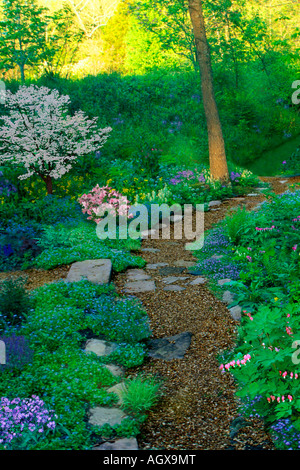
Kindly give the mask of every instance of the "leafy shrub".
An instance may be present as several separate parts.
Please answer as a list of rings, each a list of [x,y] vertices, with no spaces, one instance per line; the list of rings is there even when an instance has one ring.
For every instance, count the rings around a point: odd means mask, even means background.
[[[4,330],[11,327],[20,326],[27,317],[28,314],[31,307],[31,302],[30,297],[25,288],[26,279],[21,277],[19,278],[8,278],[0,283],[0,327]]]

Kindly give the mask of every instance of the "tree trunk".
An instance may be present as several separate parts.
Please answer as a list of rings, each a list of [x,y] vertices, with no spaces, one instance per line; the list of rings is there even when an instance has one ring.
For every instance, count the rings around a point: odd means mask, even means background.
[[[189,0],[189,9],[195,40],[198,62],[200,67],[202,96],[208,133],[209,155],[210,172],[213,179],[225,182],[229,182],[229,177],[223,135],[213,87],[213,81],[209,46],[207,40],[201,0]]]
[[[53,188],[52,179],[48,174],[47,176],[43,178],[43,179],[46,184],[47,194],[53,194]]]

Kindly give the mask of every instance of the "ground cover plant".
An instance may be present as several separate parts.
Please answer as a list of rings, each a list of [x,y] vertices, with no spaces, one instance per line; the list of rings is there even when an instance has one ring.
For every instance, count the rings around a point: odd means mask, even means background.
[[[229,289],[234,295],[229,306],[239,305],[241,309],[241,322],[237,332],[235,351],[224,351],[220,358],[220,368],[223,373],[232,373],[236,380],[238,389],[237,394],[241,401],[241,412],[247,416],[253,416],[262,418],[274,439],[275,445],[282,449],[298,449],[299,415],[298,382],[299,372],[298,347],[299,313],[299,283],[300,265],[299,256],[300,240],[299,211],[300,191],[293,189],[281,195],[269,194],[268,199],[259,210],[248,212],[244,209],[239,209],[230,214],[208,234],[203,249],[197,254],[199,262],[195,268],[198,274],[207,275],[213,286],[219,278],[232,280],[221,287],[215,289],[220,298],[225,289]]]
[[[12,338],[15,343],[23,337],[27,342],[26,347],[31,353],[22,364],[15,364],[11,355],[6,366],[1,366],[1,390],[4,414],[9,409],[13,410],[12,420],[6,415],[1,421],[1,449],[89,449],[102,433],[106,434],[109,429],[94,429],[87,421],[88,408],[95,406],[113,406],[117,400],[116,394],[107,392],[108,388],[120,381],[105,367],[105,363],[116,363],[127,369],[142,364],[147,350],[145,342],[151,333],[146,312],[136,300],[128,298],[119,299],[112,284],[105,286],[98,286],[84,280],[77,283],[66,283],[62,281],[46,285],[26,294],[31,303],[31,310],[18,323],[2,326],[1,337],[8,345]],[[110,434],[117,436],[134,436],[138,433],[147,411],[155,402],[159,386],[153,377],[140,382],[127,380],[128,394],[125,401],[128,417],[122,425],[110,429]],[[83,350],[88,334],[93,336],[115,342],[119,346],[112,354],[103,359],[93,354],[86,354]],[[144,397],[140,402],[134,391],[138,384],[144,391]],[[18,288],[20,281],[16,279],[11,281],[10,290]],[[19,308],[18,314],[23,310],[20,303],[15,301]]]

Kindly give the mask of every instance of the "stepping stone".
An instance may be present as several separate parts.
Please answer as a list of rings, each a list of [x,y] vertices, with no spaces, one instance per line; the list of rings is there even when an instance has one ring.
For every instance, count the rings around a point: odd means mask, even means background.
[[[101,340],[94,338],[96,339],[91,339],[87,341],[84,351],[87,353],[95,353],[98,357],[106,356],[110,354],[117,349],[118,346],[117,343],[109,342],[110,341]]]
[[[143,269],[128,269],[126,273],[129,281],[135,281],[146,280],[151,279],[151,276],[147,275]]]
[[[189,283],[191,284],[189,285],[194,285],[192,286],[196,285],[203,284],[207,282],[207,279],[202,277],[198,277]]]
[[[210,201],[208,205],[209,208],[221,205],[223,203],[219,200],[214,200],[216,201]]]
[[[169,277],[162,279],[162,283],[163,282],[167,284],[171,284],[177,281],[178,283],[178,281],[182,281],[188,279],[188,277],[181,277],[173,276],[169,276]]]
[[[228,290],[226,290],[223,294],[222,300],[225,304],[229,305],[230,304],[234,301],[235,294],[232,293]]]
[[[241,320],[241,312],[242,310],[240,306],[238,305],[235,306],[229,309],[229,311],[234,320],[239,321]]]
[[[139,251],[146,252],[155,253],[160,252],[160,249],[150,248],[143,248]]]
[[[241,201],[245,200],[245,197],[233,197],[229,199],[232,200],[237,201]]]
[[[232,282],[231,279],[220,279],[219,281],[218,279],[218,284],[219,286],[223,286],[224,284]]]
[[[169,275],[176,274],[180,274],[186,269],[182,267],[173,267],[169,266],[167,267],[163,267],[159,269],[159,274],[168,276]]]
[[[146,230],[141,232],[141,237],[144,239],[149,237],[147,236],[154,235],[157,233],[157,230],[153,229],[149,230]]]
[[[209,210],[214,211],[218,211],[221,209],[219,208],[212,208]]]
[[[170,218],[171,221],[173,222],[177,222],[182,220],[183,219],[183,215],[172,215]]]
[[[135,293],[146,292],[155,291],[156,287],[155,286],[155,282],[153,281],[142,280],[140,281],[132,281],[126,282],[125,287],[125,292],[128,293]]]
[[[177,260],[179,261],[175,261],[173,264],[176,266],[182,267],[186,267],[186,268],[194,266],[196,262],[183,260]]]
[[[181,286],[177,285],[170,285],[163,288],[164,291],[181,291],[185,290],[185,288]]]
[[[176,335],[163,338],[155,339],[149,341],[149,350],[148,355],[153,358],[158,359],[167,360],[178,359],[182,359],[190,345],[191,341],[192,334],[189,332],[184,332]]]
[[[116,408],[100,407],[90,408],[90,415],[88,420],[89,424],[101,427],[105,424],[109,424],[111,426],[119,425],[127,415],[120,409]]]
[[[283,180],[279,181],[281,184],[283,184],[287,182],[289,180]]]
[[[88,280],[93,283],[98,284],[107,284],[110,282],[112,271],[112,263],[110,259],[100,259],[96,260],[87,260],[73,263],[70,269],[66,279],[67,282],[79,282],[82,278]]]
[[[112,442],[106,442],[98,446],[92,448],[92,450],[121,450],[132,451],[139,450],[138,447],[137,439],[135,438],[121,438],[123,439],[118,439]]]
[[[252,197],[260,196],[260,194],[256,193],[250,193],[248,194],[247,195],[247,196]]]
[[[124,394],[126,391],[126,386],[124,382],[121,382],[113,386],[108,389],[107,390],[108,393],[113,393],[117,395],[118,396],[118,400],[117,405],[119,406],[123,404],[123,398]]]
[[[167,266],[168,266],[168,263],[162,263],[158,262],[160,263],[151,264],[151,263],[146,265],[146,269],[156,269],[160,267]]]
[[[104,367],[110,371],[112,375],[116,377],[120,377],[124,375],[125,373],[124,369],[120,366],[113,364],[104,364],[103,367]]]

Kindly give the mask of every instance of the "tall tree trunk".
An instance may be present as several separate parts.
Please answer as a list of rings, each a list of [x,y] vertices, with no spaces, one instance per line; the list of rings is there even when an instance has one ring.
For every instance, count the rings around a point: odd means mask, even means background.
[[[189,0],[189,11],[193,28],[198,62],[200,67],[202,96],[208,133],[209,155],[210,171],[213,179],[225,182],[229,182],[229,176],[222,129],[214,93],[210,53],[206,32],[201,0]]]
[[[40,174],[40,176],[45,183],[46,185],[47,194],[53,194],[53,184],[52,179],[49,175],[45,176]]]

